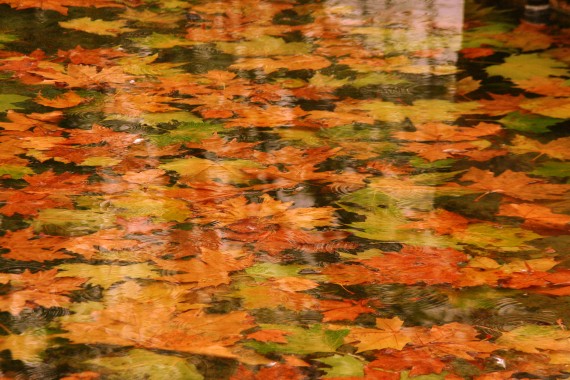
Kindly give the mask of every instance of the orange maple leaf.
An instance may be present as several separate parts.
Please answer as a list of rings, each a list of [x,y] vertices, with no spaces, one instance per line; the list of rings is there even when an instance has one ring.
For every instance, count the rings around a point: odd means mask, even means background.
[[[32,0],[0,0],[0,4],[7,4],[16,9],[41,8],[39,9],[52,10],[58,12],[64,15],[68,15],[68,7],[95,7],[99,8],[104,7],[117,7],[121,8],[125,6],[118,1],[108,0],[99,0],[95,1],[89,0],[38,0],[40,1]]]
[[[66,240],[64,237],[44,235],[35,233],[31,227],[25,229],[14,231],[7,231],[5,235],[0,238],[0,246],[10,251],[1,255],[3,258],[22,261],[36,261],[40,262],[70,258],[71,255],[62,251],[63,245]]]
[[[53,307],[61,307],[66,306],[69,302],[69,298],[66,294],[71,291],[79,289],[79,286],[84,283],[87,279],[75,278],[57,278],[57,269],[50,270],[33,273],[27,270],[20,274],[12,274],[0,273],[0,282],[5,283],[9,282],[11,288],[7,294],[0,296],[0,310],[8,311],[13,315],[17,315],[23,310],[27,308],[35,308],[41,306],[48,308]]]
[[[523,173],[508,170],[497,176],[491,171],[487,171],[472,167],[460,179],[463,181],[470,181],[474,182],[466,187],[479,191],[484,191],[484,194],[493,193],[501,193],[514,198],[531,201],[539,199],[559,199],[570,190],[568,186],[557,184],[549,184],[544,181],[529,177]]]
[[[42,96],[40,92],[35,100],[36,103],[46,106],[54,108],[68,108],[73,107],[85,102],[89,101],[90,99],[83,98],[79,95],[73,91],[69,91],[55,98],[49,99]]]
[[[570,216],[563,214],[555,214],[547,207],[529,203],[519,204],[509,204],[501,204],[498,215],[513,216],[523,218],[524,220],[523,226],[532,229],[545,229],[570,230]]]

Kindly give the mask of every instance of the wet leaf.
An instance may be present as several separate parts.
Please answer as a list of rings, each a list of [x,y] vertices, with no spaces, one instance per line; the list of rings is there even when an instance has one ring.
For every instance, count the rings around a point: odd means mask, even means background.
[[[21,108],[15,104],[20,103],[26,101],[30,97],[14,94],[0,94],[0,112],[4,112],[9,110]]]
[[[363,377],[364,375],[364,369],[363,371],[364,364],[363,362],[351,356],[334,355],[334,356],[318,359],[316,360],[332,368],[324,368],[326,374],[322,378]]]
[[[550,131],[549,127],[561,122],[561,119],[539,116],[532,114],[522,113],[517,111],[507,114],[506,116],[499,120],[506,128],[525,132],[540,133],[546,133]]]
[[[159,277],[158,273],[154,271],[157,268],[146,263],[134,264],[121,266],[111,265],[95,265],[79,263],[75,264],[60,264],[57,268],[61,270],[56,276],[65,278],[70,277],[75,279],[79,278],[88,279],[87,282],[96,285],[100,285],[104,288],[108,288],[115,283],[132,278],[150,279]]]
[[[137,30],[126,27],[126,21],[124,20],[106,21],[99,19],[94,20],[88,17],[84,17],[82,18],[75,19],[68,21],[63,21],[59,22],[59,25],[64,28],[77,30],[89,33],[108,36],[112,36],[116,37],[120,34]]]
[[[504,63],[497,65],[490,66],[485,70],[491,75],[499,75],[512,80],[526,80],[538,76],[542,77],[555,76],[564,76],[568,74],[564,64],[559,61],[537,53],[531,54],[527,54],[513,55],[506,58]]]
[[[182,378],[190,380],[202,380],[203,376],[199,373],[194,365],[189,363],[185,359],[174,356],[161,355],[145,350],[135,349],[122,356],[106,357],[105,356],[89,360],[84,362],[89,364],[107,368],[114,371],[106,376],[110,379],[119,379],[132,380],[150,376],[154,379],[161,380],[167,380],[175,378]]]
[[[275,329],[286,332],[287,344],[269,342],[265,343],[261,342],[248,342],[245,345],[254,349],[261,354],[275,352],[293,354],[300,354],[320,352],[324,353],[331,352],[335,352],[338,347],[343,344],[344,337],[348,334],[348,330],[342,329],[334,329],[336,330],[327,329],[320,325],[315,324],[306,328],[289,325],[283,325],[261,324],[262,331],[266,329],[275,330]]]
[[[403,321],[396,317],[391,319],[376,318],[376,328],[360,328],[358,327],[352,328],[346,338],[347,342],[353,343],[358,348],[358,352],[373,350],[377,350],[389,348],[400,350],[407,344],[411,342],[408,336],[401,330]]]
[[[252,41],[234,42],[217,42],[216,47],[225,53],[243,57],[267,56],[284,55],[296,55],[309,53],[311,49],[311,45],[303,42],[293,42],[287,43],[284,39],[267,36],[263,36]]]

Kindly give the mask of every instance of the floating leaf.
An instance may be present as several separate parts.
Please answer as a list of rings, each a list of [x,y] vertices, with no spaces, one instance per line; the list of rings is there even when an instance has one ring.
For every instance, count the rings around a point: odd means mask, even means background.
[[[202,380],[203,376],[197,371],[196,367],[183,358],[175,356],[160,355],[146,350],[137,349],[129,351],[126,355],[120,356],[107,357],[103,356],[83,362],[93,365],[104,367],[114,372],[105,376],[111,379],[137,380],[147,377],[158,380],[184,379],[193,380]]]
[[[62,264],[57,267],[60,271],[56,277],[67,277],[88,279],[88,283],[95,285],[99,285],[104,288],[108,288],[117,282],[124,281],[128,279],[151,279],[159,277],[159,273],[155,271],[156,267],[146,263],[123,265],[95,265],[79,263],[75,264]]]
[[[284,331],[286,334],[287,343],[259,342],[248,342],[245,345],[254,349],[261,354],[275,352],[293,354],[302,354],[335,352],[337,348],[343,344],[344,338],[350,330],[344,329],[329,330],[320,325],[316,324],[305,328],[289,325],[260,324],[262,331],[266,329]]]
[[[94,20],[88,17],[82,17],[84,18],[79,18],[68,21],[60,21],[59,25],[64,28],[77,30],[89,33],[108,36],[112,36],[116,37],[120,34],[137,30],[126,27],[127,21],[123,20],[106,21],[99,19]]]
[[[255,40],[239,42],[219,42],[216,44],[217,48],[226,53],[238,56],[247,57],[263,56],[286,55],[294,55],[310,53],[311,45],[304,42],[295,42],[287,43],[284,39],[267,36],[263,36]]]
[[[364,377],[364,363],[352,356],[332,355],[334,356],[318,359],[315,360],[323,363],[333,368],[325,368],[326,375],[322,378],[331,378],[354,377]]]
[[[524,132],[541,133],[546,133],[551,131],[548,127],[555,125],[563,120],[560,119],[540,116],[533,114],[522,113],[517,111],[507,114],[506,116],[499,120],[506,128]]]
[[[497,65],[490,66],[485,70],[491,75],[499,75],[512,80],[524,80],[539,76],[543,77],[554,76],[564,76],[568,73],[565,65],[561,62],[543,55],[536,53],[528,54],[513,55],[506,58],[504,63]]]
[[[17,109],[22,107],[20,107],[16,106],[16,103],[20,103],[25,101],[30,98],[26,96],[23,96],[15,94],[0,94],[0,112],[4,112],[8,110]]]

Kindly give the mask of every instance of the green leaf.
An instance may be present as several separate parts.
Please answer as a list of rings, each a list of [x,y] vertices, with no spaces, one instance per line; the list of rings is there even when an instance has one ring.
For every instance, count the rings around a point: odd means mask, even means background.
[[[502,47],[505,43],[494,38],[494,36],[511,31],[515,27],[511,24],[499,23],[494,23],[484,26],[470,29],[464,32],[463,35],[462,48],[475,48],[483,46],[496,47]]]
[[[34,230],[38,233],[43,233],[51,235],[74,236],[78,236],[90,234],[99,230],[114,227],[115,215],[111,213],[88,210],[58,209],[45,209],[40,211],[39,214],[32,223]]]
[[[195,45],[200,43],[181,38],[173,35],[167,34],[162,34],[154,32],[151,35],[143,37],[135,38],[131,38],[135,45],[146,48],[157,49],[166,49],[171,48],[177,46],[190,46]]]
[[[118,209],[116,215],[127,217],[151,217],[159,221],[173,221],[182,222],[189,218],[192,214],[187,203],[181,200],[155,194],[148,194],[144,193],[134,194],[131,193],[121,197],[115,197],[109,202],[112,206]]]
[[[129,122],[135,122],[147,126],[155,127],[160,124],[181,123],[208,124],[206,123],[202,123],[201,119],[192,113],[183,111],[177,112],[144,113],[137,117],[115,114],[107,116],[105,120],[121,120]],[[182,125],[177,128],[184,128]]]
[[[360,140],[358,141],[367,140],[382,141],[382,144],[396,146],[385,141],[385,139],[390,135],[390,131],[385,129],[373,128],[369,126],[356,126],[349,124],[320,130],[317,135],[324,138],[335,140],[340,140],[344,141],[349,140]]]
[[[525,132],[540,133],[545,133],[550,132],[548,127],[564,121],[561,119],[553,118],[531,114],[523,114],[517,111],[510,113],[498,121],[506,127],[506,128]]]
[[[255,341],[245,343],[245,346],[251,347],[261,354],[265,354],[275,352],[291,354],[312,354],[322,352],[333,352],[344,343],[344,338],[349,332],[349,330],[326,330],[320,325],[316,324],[306,328],[289,325],[263,324],[259,326],[263,329],[284,331],[286,334],[287,343],[259,342]]]
[[[85,166],[107,167],[109,167],[114,166],[120,163],[121,161],[122,160],[110,157],[89,157],[78,165]]]
[[[348,230],[358,237],[387,242],[398,242],[416,246],[449,247],[456,247],[455,243],[445,236],[438,236],[433,234],[429,231],[418,231],[410,229],[399,229],[398,226],[409,222],[401,214],[400,210],[396,210],[392,207],[378,209],[373,212],[358,213],[366,217],[365,221],[351,223]]]
[[[335,88],[340,87],[349,83],[350,82],[349,78],[337,79],[337,77],[324,75],[318,72],[314,75],[313,75],[309,81],[310,84],[317,87],[330,87]]]
[[[17,103],[23,102],[31,98],[28,97],[15,94],[0,94],[0,112],[4,112],[8,110],[17,109],[22,108],[15,105]]]
[[[0,33],[0,49],[3,49],[5,46],[2,44],[12,42],[17,40],[18,38],[17,36],[13,35]]]
[[[329,357],[316,360],[333,368],[325,368],[326,375],[322,378],[353,377],[364,377],[364,363],[353,356],[347,356],[336,355]]]
[[[522,229],[517,227],[502,226],[499,228],[494,225],[485,223],[470,224],[466,230],[453,234],[453,237],[457,239],[459,244],[466,244],[476,246],[485,250],[493,249],[502,252],[516,252],[525,250],[536,249],[524,243],[540,238],[541,236],[531,231]]]
[[[489,75],[497,75],[514,80],[524,80],[539,76],[564,76],[568,74],[565,64],[557,60],[547,57],[542,56],[537,53],[528,54],[513,55],[506,58],[504,63],[497,65],[489,66],[486,70]]]
[[[250,179],[241,169],[250,168],[259,168],[262,166],[254,161],[246,160],[221,160],[215,161],[194,157],[177,159],[165,164],[158,166],[165,170],[175,171],[184,176],[188,176],[197,180],[218,180],[224,183],[245,183]]]
[[[448,168],[452,166],[456,161],[455,159],[445,159],[433,161],[428,161],[420,157],[413,157],[409,159],[409,163],[416,168],[421,169],[437,169]]]
[[[356,77],[356,79],[349,83],[350,85],[358,88],[363,87],[369,85],[392,85],[408,83],[410,82],[393,74],[390,74],[378,72],[373,72],[368,74]]]
[[[262,263],[249,267],[244,271],[249,275],[255,277],[269,278],[290,277],[294,277],[299,275],[299,271],[304,268],[304,266],[298,265],[283,265],[275,263]]]
[[[433,374],[421,375],[409,376],[409,371],[402,371],[400,374],[400,379],[398,380],[443,380],[446,378],[447,372],[443,372],[440,374]]]
[[[129,278],[144,279],[151,279],[160,277],[159,273],[155,271],[156,268],[146,263],[142,263],[126,265],[95,265],[80,263],[74,264],[63,264],[56,267],[60,270],[56,277],[68,277],[89,278],[88,283],[95,285],[99,285],[104,288],[108,288],[116,282],[123,281]]]
[[[175,129],[163,134],[150,136],[150,140],[160,147],[178,143],[191,142],[198,142],[204,139],[211,137],[213,133],[225,130],[221,124],[215,124],[199,122],[184,122]]]
[[[13,179],[21,179],[23,176],[33,174],[34,172],[32,169],[26,166],[12,165],[3,165],[1,166],[0,167],[0,177],[4,176],[8,176]]]
[[[255,40],[236,42],[218,42],[216,45],[218,49],[225,53],[243,57],[265,56],[280,55],[294,55],[311,53],[312,45],[304,42],[295,42],[287,43],[284,39],[267,36],[263,36]]]
[[[177,356],[163,355],[140,349],[136,349],[129,351],[125,356],[106,357],[101,357],[83,362],[107,368],[115,373],[106,374],[105,378],[111,380],[143,380],[147,379],[158,380],[170,380],[174,379],[197,380],[202,380],[203,376],[198,371],[194,365],[189,363],[186,359]]]
[[[570,177],[570,162],[549,161],[543,163],[533,171],[529,174],[533,174],[541,176],[552,177]]]
[[[304,129],[290,128],[279,128],[274,131],[284,140],[292,143],[292,145],[304,147],[319,147],[325,145],[325,140],[319,137],[315,130]]]
[[[454,121],[463,114],[475,113],[480,104],[473,102],[466,102],[458,103],[440,99],[423,99],[415,101],[413,105],[404,105],[378,100],[362,103],[359,108],[369,111],[370,115],[379,121],[400,123],[404,121],[407,117],[415,124],[419,124],[431,122],[450,122]]]

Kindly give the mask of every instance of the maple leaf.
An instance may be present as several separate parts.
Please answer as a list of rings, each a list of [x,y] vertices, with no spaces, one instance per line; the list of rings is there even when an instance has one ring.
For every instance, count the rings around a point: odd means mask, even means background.
[[[180,14],[164,12],[157,13],[147,9],[139,11],[131,8],[127,8],[120,16],[125,19],[138,22],[147,23],[151,23],[162,24],[163,26],[175,28],[177,23],[185,18]]]
[[[215,153],[218,157],[250,158],[252,155],[255,156],[252,148],[259,143],[249,143],[239,142],[235,139],[228,142],[216,133],[212,137],[200,140],[200,143],[185,143],[186,147],[207,150]]]
[[[406,329],[402,330],[403,321],[396,317],[389,319],[376,318],[376,328],[364,328],[356,327],[352,328],[346,338],[346,341],[356,346],[359,352],[389,348],[393,348],[401,351],[411,340],[406,333]]]
[[[127,250],[135,247],[139,245],[139,241],[124,238],[124,232],[117,229],[104,229],[88,235],[72,237],[60,245],[67,250],[81,255],[88,259],[92,258],[102,250]]]
[[[331,65],[331,62],[325,58],[319,56],[305,55],[295,55],[291,56],[277,56],[270,58],[240,58],[228,68],[236,70],[255,70],[257,69],[269,74],[283,68],[291,71],[294,70],[303,70],[301,69],[317,70],[325,68]]]
[[[502,115],[520,110],[520,104],[527,99],[522,95],[513,96],[508,94],[504,95],[493,94],[489,94],[492,99],[490,100],[482,99],[478,101],[482,106],[482,111],[487,114],[494,116]]]
[[[550,117],[564,119],[570,118],[570,98],[567,97],[559,98],[549,96],[547,97],[543,97],[532,99],[528,99],[521,103],[520,107],[531,112]]]
[[[287,343],[286,336],[290,334],[290,333],[281,330],[277,330],[265,329],[267,330],[262,330],[251,333],[247,335],[247,339],[252,339],[263,342]]]
[[[478,47],[468,47],[461,49],[460,52],[464,57],[470,59],[474,59],[488,56],[493,55],[495,51],[494,50],[490,48]]]
[[[58,57],[68,59],[72,64],[81,65],[95,65],[101,67],[107,67],[112,66],[115,59],[117,58],[129,56],[129,54],[122,51],[118,48],[107,48],[85,49],[78,45],[74,48],[66,51],[60,50],[58,52]]]
[[[242,299],[243,306],[249,309],[273,309],[281,307],[295,311],[312,310],[318,308],[319,300],[309,294],[303,293],[291,292],[276,288],[270,283],[257,284],[253,283],[242,286],[234,295]]]
[[[554,214],[548,207],[527,203],[522,204],[501,204],[498,215],[513,216],[523,218],[524,220],[523,226],[533,229],[551,229],[566,230],[570,229],[570,216],[563,214]]]
[[[162,169],[176,171],[188,180],[191,179],[197,182],[209,182],[217,180],[223,183],[245,183],[249,181],[250,177],[244,169],[255,167],[259,167],[258,163],[248,160],[219,160],[215,161],[194,157],[173,160],[165,164],[158,166]]]
[[[232,225],[242,223],[252,219],[258,221],[262,224],[274,224],[286,227],[295,228],[310,229],[321,226],[327,226],[334,223],[334,210],[332,207],[308,208],[292,208],[293,202],[282,202],[275,200],[268,195],[263,195],[260,203],[248,203],[245,197],[237,197],[223,202],[216,205],[214,210],[209,209],[209,206],[203,207],[204,215],[201,221],[204,223],[210,223],[214,222],[218,225],[223,226],[227,226],[231,229]]]
[[[89,33],[116,37],[120,34],[136,30],[125,26],[127,22],[126,20],[105,21],[100,19],[94,20],[88,17],[84,17],[67,21],[60,21],[59,25],[64,28],[77,30]]]
[[[341,301],[325,300],[321,300],[319,307],[324,317],[323,322],[339,321],[346,320],[354,321],[359,315],[366,313],[375,313],[374,309],[367,305],[368,301],[359,301],[345,300]]]
[[[537,53],[528,54],[512,55],[506,58],[504,63],[487,67],[486,70],[490,75],[500,75],[512,80],[523,80],[538,76],[565,76],[567,73],[564,63],[541,54]]]
[[[42,84],[65,84],[71,88],[97,88],[106,87],[115,84],[123,84],[135,78],[134,76],[125,73],[121,67],[112,67],[98,68],[92,65],[81,65],[69,64],[65,69],[59,68],[56,70],[52,68],[48,69],[35,70],[29,71],[43,78]]]
[[[426,214],[415,214],[410,217],[413,219],[418,219],[418,221],[412,222],[399,226],[399,228],[424,229],[431,229],[442,235],[451,234],[456,231],[465,229],[469,223],[469,220],[459,214],[442,209],[437,209]]]
[[[176,98],[160,95],[153,95],[146,93],[118,92],[111,95],[111,94],[105,97],[102,107],[102,111],[108,114],[119,114],[137,117],[145,113],[154,112],[166,112],[178,110],[178,109],[165,103],[174,102]]]
[[[509,32],[493,36],[491,37],[503,42],[505,47],[511,47],[520,48],[524,52],[547,49],[553,42],[553,37],[543,32],[544,32],[544,28],[530,23],[522,23],[516,28]]]
[[[440,123],[428,123],[415,126],[416,130],[415,132],[397,132],[393,135],[398,139],[410,141],[471,141],[483,136],[493,135],[498,133],[502,129],[500,125],[496,124],[486,123],[481,122],[471,128],[461,127]]]
[[[61,251],[65,238],[61,237],[36,234],[31,227],[26,229],[14,231],[7,231],[5,235],[0,238],[0,246],[10,251],[2,255],[3,258],[24,261],[48,261],[68,258],[72,255]]]
[[[564,195],[569,190],[567,186],[555,184],[549,184],[542,181],[527,176],[523,173],[507,170],[496,177],[493,172],[479,169],[473,167],[459,179],[463,181],[470,181],[474,182],[466,187],[468,188],[485,192],[485,194],[492,193],[501,193],[514,198],[531,201],[539,199],[558,199]]]
[[[467,256],[460,252],[450,248],[444,249],[406,246],[399,252],[387,252],[380,256],[367,259],[359,260],[359,262],[372,269],[378,271],[377,275],[380,280],[385,283],[399,283],[414,284],[418,282],[423,282],[428,284],[443,283],[453,283],[459,279],[461,275],[458,264],[467,261]]]
[[[235,110],[237,117],[224,123],[226,127],[265,127],[288,126],[294,126],[298,118],[307,115],[307,112],[303,111],[299,106],[293,108],[274,105],[269,105],[262,108],[251,106],[247,108],[240,108]]]
[[[75,92],[71,91],[65,93],[59,97],[48,99],[42,96],[41,92],[35,100],[36,103],[46,106],[54,108],[66,108],[73,107],[90,100],[83,98]]]
[[[253,264],[253,257],[240,250],[224,252],[203,248],[199,259],[183,260],[170,260],[154,259],[157,266],[163,269],[170,270],[182,273],[161,277],[162,280],[178,283],[195,283],[194,288],[201,288],[230,283],[229,273],[233,271],[241,270],[250,266]]]
[[[457,88],[457,94],[463,96],[479,89],[480,87],[481,80],[475,80],[471,77],[466,77],[456,82]]]
[[[9,350],[12,358],[32,365],[41,362],[41,353],[47,349],[50,345],[49,338],[44,330],[39,329],[35,330],[31,329],[19,334],[2,335],[0,338],[0,349],[5,350]],[[14,378],[1,376],[3,380],[13,380]]]
[[[24,114],[16,112],[12,110],[8,110],[6,116],[10,122],[0,122],[0,127],[7,131],[25,131],[37,127],[48,130],[58,130],[59,128],[55,124],[63,119],[63,113],[60,111],[55,111],[47,113],[38,113]]]
[[[544,351],[562,351],[568,353],[570,350],[570,331],[563,330],[556,326],[525,325],[503,333],[497,340],[497,343],[519,351],[530,353],[538,353]]]
[[[497,344],[484,340],[478,339],[478,332],[474,327],[470,325],[454,322],[438,326],[434,326],[427,330],[416,329],[410,334],[411,338],[411,342],[413,346],[423,347],[432,357],[439,358],[443,358],[449,355],[464,359],[469,361],[480,357],[484,358],[489,356],[493,351],[505,348],[499,341]]]
[[[57,278],[58,269],[45,270],[34,273],[27,270],[20,274],[0,274],[0,282],[5,283],[9,282],[11,288],[9,292],[0,297],[0,309],[8,311],[14,315],[18,315],[24,309],[42,306],[46,308],[66,306],[69,302],[69,298],[66,294],[73,290],[77,290],[86,280],[81,278]]]
[[[570,83],[566,80],[560,78],[544,77],[538,76],[532,78],[514,81],[517,86],[529,92],[547,96],[562,97],[566,97],[570,96]]]
[[[113,344],[179,351],[190,353],[232,358],[237,358],[228,348],[241,338],[240,332],[255,326],[246,312],[234,312],[226,314],[207,314],[193,310],[180,314],[174,314],[175,308],[170,306],[158,306],[151,303],[144,303],[133,301],[126,301],[115,305],[111,308],[93,312],[85,319],[77,322],[72,320],[63,323],[63,327],[68,331],[65,335],[74,342],[79,343],[96,342],[106,344]]]
[[[375,355],[376,359],[369,363],[366,367],[373,369],[380,369],[388,371],[401,371],[410,369],[409,376],[425,375],[435,373],[441,373],[446,366],[445,362],[433,357],[430,352],[421,348],[406,348],[400,351],[385,350]]]
[[[112,0],[99,0],[96,2],[89,0],[43,0],[39,1],[31,0],[0,0],[0,4],[7,4],[16,9],[20,9],[37,8],[56,11],[64,15],[68,15],[68,7],[98,7],[96,8],[105,7],[124,7],[124,5]]]

